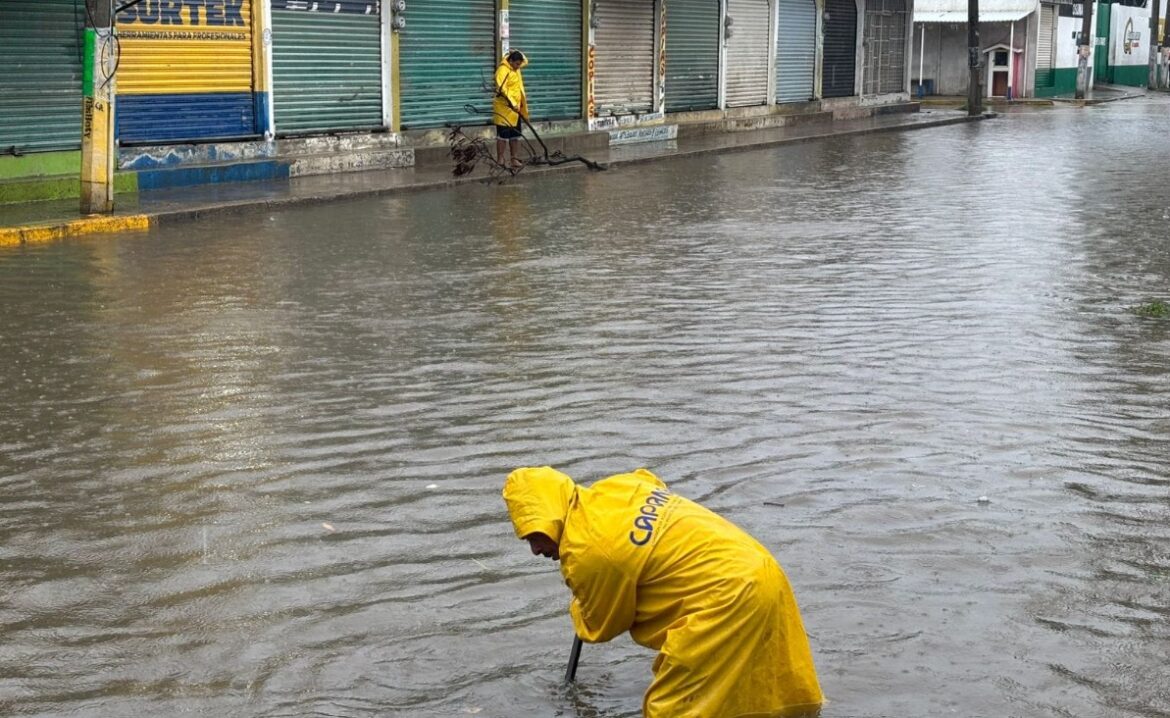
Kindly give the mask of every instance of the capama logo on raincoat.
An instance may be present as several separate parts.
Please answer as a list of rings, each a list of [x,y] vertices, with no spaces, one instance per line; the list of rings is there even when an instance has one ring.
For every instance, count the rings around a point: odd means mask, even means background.
[[[651,540],[658,516],[658,509],[666,505],[671,496],[671,492],[666,488],[652,490],[633,521],[634,530],[629,533],[629,539],[635,546],[643,546]]]

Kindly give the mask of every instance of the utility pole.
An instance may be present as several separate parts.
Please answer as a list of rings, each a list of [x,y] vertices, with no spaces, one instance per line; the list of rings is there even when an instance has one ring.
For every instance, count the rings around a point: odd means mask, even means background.
[[[110,213],[114,209],[114,175],[115,165],[114,128],[115,70],[118,50],[114,35],[114,17],[113,0],[85,0],[86,22],[84,41],[80,209],[82,214]]]
[[[1159,38],[1159,27],[1161,15],[1161,0],[1152,0],[1151,7],[1149,42],[1149,65],[1148,88],[1152,90],[1158,90],[1158,68],[1161,58]]]
[[[1083,16],[1082,29],[1078,44],[1078,62],[1075,95],[1075,99],[1084,99],[1087,91],[1090,71],[1088,61],[1094,40],[1094,33],[1092,23],[1094,0],[1082,0]]]
[[[979,30],[979,5],[978,0],[968,0],[968,43],[969,63],[968,116],[977,116],[982,114],[982,104],[981,69],[982,63]]]

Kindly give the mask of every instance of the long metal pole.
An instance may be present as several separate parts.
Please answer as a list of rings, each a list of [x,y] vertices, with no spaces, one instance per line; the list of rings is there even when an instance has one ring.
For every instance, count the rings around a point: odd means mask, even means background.
[[[977,116],[982,114],[982,97],[980,77],[981,59],[981,51],[979,35],[979,5],[978,0],[968,0],[968,51],[969,57],[968,116]]]
[[[1150,17],[1150,36],[1148,87],[1153,90],[1158,89],[1158,66],[1160,59],[1159,27],[1161,16],[1161,0],[1152,0],[1152,11]]]
[[[1081,35],[1078,44],[1078,56],[1077,81],[1075,93],[1075,99],[1084,99],[1088,88],[1090,72],[1088,61],[1091,53],[1094,33],[1092,26],[1094,0],[1083,0],[1083,18]]]
[[[565,683],[574,683],[582,646],[582,641],[579,637],[574,636],[568,664],[565,676]]]

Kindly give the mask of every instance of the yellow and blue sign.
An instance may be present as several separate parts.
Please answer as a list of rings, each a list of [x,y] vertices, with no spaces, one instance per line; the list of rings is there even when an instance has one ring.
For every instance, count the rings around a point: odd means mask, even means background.
[[[120,142],[167,142],[251,136],[258,133],[266,115],[267,92],[262,90],[263,80],[254,76],[254,33],[251,0],[144,0],[117,14],[117,32],[121,45],[117,83],[117,129]]]

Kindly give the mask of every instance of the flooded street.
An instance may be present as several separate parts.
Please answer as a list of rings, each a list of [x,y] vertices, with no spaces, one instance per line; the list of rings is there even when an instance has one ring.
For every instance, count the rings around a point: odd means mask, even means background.
[[[800,600],[831,717],[1167,717],[1170,701],[1170,319],[1137,317],[1132,307],[1170,296],[1170,99],[1158,98],[1009,115],[986,122],[554,175],[514,182],[211,218],[140,233],[0,251],[0,715],[135,718],[173,716],[638,717],[654,654],[624,638],[583,650],[576,689],[560,687],[573,633],[560,574],[513,537],[499,490],[512,467],[548,463],[585,482],[641,466],[750,531],[779,557]]]

